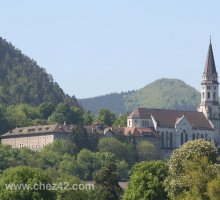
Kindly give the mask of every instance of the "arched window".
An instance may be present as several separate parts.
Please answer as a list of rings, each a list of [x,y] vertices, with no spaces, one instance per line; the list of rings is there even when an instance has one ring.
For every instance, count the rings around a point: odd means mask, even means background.
[[[181,133],[181,145],[183,145],[183,133]]]
[[[164,132],[162,132],[161,135],[162,139],[162,143],[161,146],[164,147]]]
[[[149,121],[147,121],[147,127],[149,127]]]
[[[188,140],[188,133],[185,133],[185,142],[189,141]]]
[[[203,91],[202,96],[203,100],[205,97],[205,93]]]
[[[213,96],[214,101],[216,97],[216,93],[214,91]]]
[[[172,139],[173,141],[173,133],[171,131],[170,136],[170,148],[172,148],[173,144]]]
[[[210,99],[210,92],[207,93],[207,98]]]

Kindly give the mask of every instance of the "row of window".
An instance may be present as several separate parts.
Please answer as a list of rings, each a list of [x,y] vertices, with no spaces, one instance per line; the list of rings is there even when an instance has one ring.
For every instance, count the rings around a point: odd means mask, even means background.
[[[211,88],[211,86],[207,86],[207,90],[210,90]],[[215,86],[213,86],[213,88],[215,91],[217,87]],[[204,87],[203,88],[204,90]]]
[[[149,127],[149,121],[145,120],[142,120],[142,126],[145,127]]]
[[[142,127],[149,127],[150,123],[148,120],[142,120],[142,125],[141,123]],[[133,121],[129,120],[128,121],[128,125],[129,127],[133,124],[130,123]],[[134,120],[134,121],[136,125],[138,121],[136,120]]]
[[[161,133],[162,140],[161,143],[162,148],[163,147],[172,148],[173,144],[173,134],[171,131],[169,134],[168,130],[166,133],[162,132]]]
[[[207,94],[207,99],[210,99],[211,97],[211,95],[209,91]],[[216,92],[213,92],[213,98],[215,101],[216,97]],[[205,99],[205,93],[203,92],[202,94],[202,98]]]
[[[20,144],[20,148],[27,147],[31,149],[32,148],[33,149],[37,149],[41,148],[45,146],[44,144],[42,145],[29,145],[27,146],[23,144]]]
[[[173,142],[173,134],[171,131],[169,134],[168,130],[166,133],[162,132],[161,131],[161,135],[162,139],[161,142],[162,147],[172,148]],[[197,139],[201,139],[199,138],[203,139],[203,138],[207,140],[208,140],[208,136],[207,132],[206,134],[202,134],[196,133],[198,134],[193,133],[192,135],[192,139],[194,140]],[[188,142],[189,138],[188,137],[188,132],[187,134],[184,130],[181,134],[181,145],[182,145],[187,142]]]
[[[28,140],[32,140],[37,139],[35,140],[42,139],[48,139],[54,137],[52,136],[41,136],[37,137],[29,137]],[[20,141],[18,140],[22,141],[28,138],[18,138],[15,140]],[[12,138],[12,140],[13,140],[13,139]]]

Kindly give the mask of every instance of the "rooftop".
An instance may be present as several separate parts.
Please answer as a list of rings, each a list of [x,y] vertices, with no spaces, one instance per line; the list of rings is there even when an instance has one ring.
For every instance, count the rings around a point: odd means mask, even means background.
[[[127,117],[130,118],[141,118],[150,119],[152,115],[153,116],[157,122],[159,126],[164,127],[175,127],[175,125],[178,119],[184,116],[185,116],[191,125],[193,129],[208,129],[213,130],[213,128],[209,121],[204,115],[202,112],[190,111],[171,110],[161,109],[153,109],[143,108],[139,108],[135,110]]]
[[[36,126],[24,127],[16,128],[2,135],[1,137],[13,136],[22,135],[36,134],[51,133],[59,133],[72,132],[72,127],[71,127],[67,125],[55,124],[51,124],[53,125],[44,125]]]

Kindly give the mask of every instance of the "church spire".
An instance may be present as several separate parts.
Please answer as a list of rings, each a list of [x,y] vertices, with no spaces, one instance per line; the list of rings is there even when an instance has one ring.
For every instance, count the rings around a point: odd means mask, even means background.
[[[211,75],[216,74],[217,76],[217,73],[215,63],[213,51],[212,46],[211,39],[211,35],[210,37],[210,41],[208,53],[205,66],[204,74],[207,75]]]

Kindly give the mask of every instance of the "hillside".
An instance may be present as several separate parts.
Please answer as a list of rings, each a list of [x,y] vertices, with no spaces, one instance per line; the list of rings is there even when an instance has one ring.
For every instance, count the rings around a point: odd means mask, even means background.
[[[70,97],[66,95],[56,82],[54,82],[52,76],[47,73],[43,68],[39,67],[35,61],[26,56],[19,50],[5,40],[0,37],[0,103],[8,105],[22,103],[33,105],[37,105],[41,103],[47,101],[51,101],[54,105],[62,101],[67,100],[71,104],[77,106],[78,104],[74,97]]]
[[[199,102],[200,95],[198,91],[192,87],[188,85],[182,81],[177,79],[166,79],[162,78],[148,85],[143,88],[138,90],[125,93],[117,93],[91,98],[78,100],[81,106],[86,109],[91,111],[95,114],[99,110],[102,108],[106,108],[117,113],[122,113],[129,112],[138,107],[159,108],[177,109],[184,110],[196,110]]]

